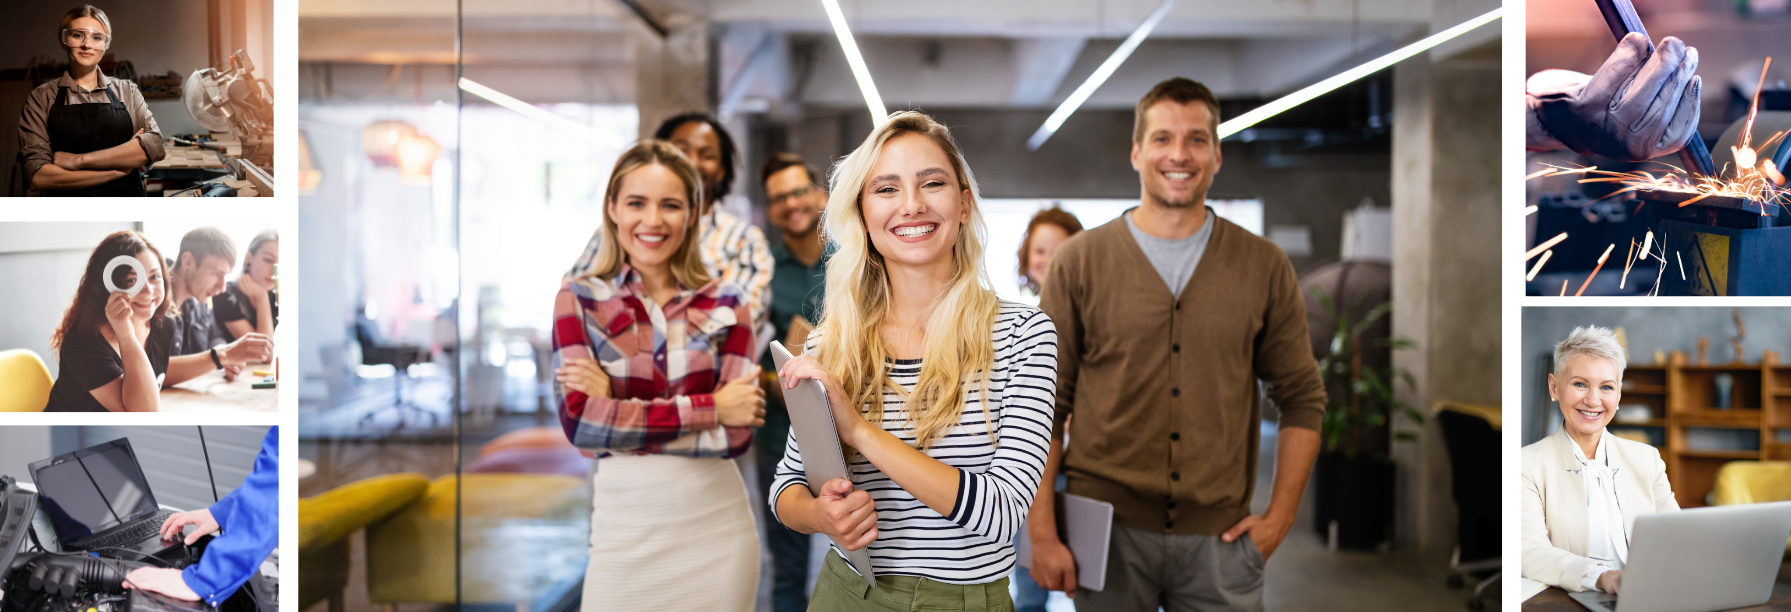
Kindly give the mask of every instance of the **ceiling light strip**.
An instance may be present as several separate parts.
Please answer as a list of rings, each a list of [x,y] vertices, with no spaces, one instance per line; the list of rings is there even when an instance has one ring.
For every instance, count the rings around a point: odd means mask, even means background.
[[[466,78],[462,77],[459,81],[459,88],[508,109],[558,128],[570,130],[597,141],[601,145],[621,149],[627,144],[614,135],[551,112]]]
[[[1058,130],[1061,126],[1118,68],[1166,15],[1176,0],[1164,0],[1152,14],[1075,90],[1069,95],[1028,140],[1029,150],[1036,150]]]
[[[880,126],[887,116],[887,112],[853,36],[846,22],[837,0],[822,0],[822,3],[863,96],[873,120],[873,126]]]

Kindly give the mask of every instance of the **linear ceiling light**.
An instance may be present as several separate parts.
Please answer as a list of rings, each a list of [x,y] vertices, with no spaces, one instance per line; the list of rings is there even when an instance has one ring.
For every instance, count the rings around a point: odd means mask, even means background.
[[[1075,90],[1069,95],[1028,140],[1029,150],[1036,150],[1058,130],[1061,126],[1116,70],[1164,17],[1176,0],[1164,0],[1154,12]]]
[[[887,116],[887,112],[853,36],[846,22],[837,0],[821,0],[863,96],[873,120],[873,127],[881,125]]]
[[[628,144],[613,134],[605,132],[533,105],[463,77],[459,81],[459,88],[498,105],[561,129],[569,130],[595,140],[601,145],[617,149],[623,148]]]
[[[1339,87],[1386,68],[1501,17],[1502,8],[1496,8],[1487,13],[1380,57],[1275,100],[1222,123],[1218,127],[1218,135],[1221,140],[1275,115],[1292,108]]]

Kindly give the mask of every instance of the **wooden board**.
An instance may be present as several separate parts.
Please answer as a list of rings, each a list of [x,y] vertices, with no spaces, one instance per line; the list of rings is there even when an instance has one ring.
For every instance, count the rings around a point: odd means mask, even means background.
[[[222,370],[214,371],[161,391],[159,408],[161,412],[214,412],[223,411],[278,412],[278,389],[253,389],[251,384],[264,378],[251,374],[254,369],[271,369],[268,365],[250,365],[235,381],[225,381]]]

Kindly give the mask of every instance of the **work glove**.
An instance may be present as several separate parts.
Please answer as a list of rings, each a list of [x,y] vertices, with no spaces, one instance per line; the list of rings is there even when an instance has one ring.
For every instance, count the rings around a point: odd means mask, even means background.
[[[1698,66],[1698,52],[1675,37],[1666,37],[1651,53],[1642,34],[1632,33],[1625,36],[1607,61],[1591,76],[1556,70],[1539,72],[1525,85],[1528,91],[1527,144],[1533,151],[1567,148],[1586,156],[1598,155],[1619,161],[1642,161],[1679,151],[1693,134],[1698,124],[1701,78],[1693,74]]]

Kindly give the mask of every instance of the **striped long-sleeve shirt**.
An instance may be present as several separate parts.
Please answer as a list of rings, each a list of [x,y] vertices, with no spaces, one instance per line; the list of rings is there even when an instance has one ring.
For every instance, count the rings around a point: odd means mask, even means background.
[[[859,454],[850,466],[854,488],[868,492],[874,500],[879,538],[868,546],[872,566],[878,574],[918,576],[953,584],[983,584],[1007,576],[1016,561],[1012,542],[1036,495],[1046,457],[1053,412],[1056,374],[1056,333],[1052,320],[1034,307],[1003,301],[993,327],[994,363],[989,382],[988,415],[993,421],[994,441],[990,437],[978,375],[963,381],[966,399],[959,423],[925,450],[927,455],[960,470],[959,490],[953,510],[948,517],[926,506]],[[790,486],[807,485],[801,451],[792,433],[768,495],[775,513],[775,500]],[[916,438],[901,396],[886,390],[881,427],[912,446]],[[921,360],[892,360],[887,371],[892,381],[911,392],[918,379]],[[809,338],[809,351],[826,341],[816,332]]]
[[[569,358],[595,359],[610,379],[611,398],[599,398],[558,386],[561,424],[573,446],[601,453],[666,454],[696,457],[735,457],[747,451],[752,441],[752,428],[720,426],[712,393],[728,381],[741,376],[751,364],[752,331],[739,289],[718,279],[696,290],[685,289],[663,306],[653,301],[633,270],[625,265],[613,281],[589,275],[565,284],[556,298],[553,331],[554,365],[557,370]]]

